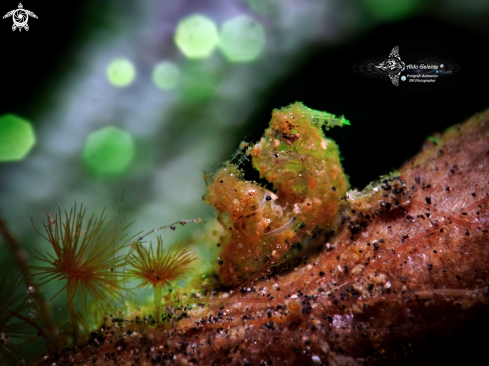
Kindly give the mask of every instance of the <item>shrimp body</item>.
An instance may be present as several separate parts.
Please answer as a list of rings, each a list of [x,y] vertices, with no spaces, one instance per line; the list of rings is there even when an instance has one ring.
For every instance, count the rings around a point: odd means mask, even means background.
[[[253,167],[259,171],[262,177],[273,184],[274,193],[254,182],[246,181],[239,167],[228,162],[214,174],[206,174],[207,191],[204,200],[216,208],[218,221],[225,227],[226,233],[221,239],[222,248],[219,274],[224,285],[229,286],[237,286],[262,268],[264,263],[276,259],[290,248],[298,239],[296,230],[301,224],[310,229],[317,227],[324,229],[333,228],[338,210],[343,206],[339,198],[343,197],[350,186],[341,166],[338,147],[333,141],[325,137],[321,127],[341,126],[350,123],[345,119],[323,112],[311,110],[298,102],[282,109],[273,111],[271,122],[260,141],[249,149]]]

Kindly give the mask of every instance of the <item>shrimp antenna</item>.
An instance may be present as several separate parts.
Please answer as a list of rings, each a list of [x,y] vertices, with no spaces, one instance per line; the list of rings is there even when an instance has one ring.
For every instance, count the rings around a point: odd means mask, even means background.
[[[122,205],[122,201],[124,193],[127,188],[132,185],[132,182],[130,182],[126,184],[121,192],[119,201],[117,213],[116,220],[116,227],[120,226],[119,225],[119,218],[120,210]],[[116,228],[116,236],[118,232]]]
[[[171,224],[170,224],[156,228],[153,229],[143,235],[138,237],[136,242],[141,242],[144,238],[152,233],[166,228],[170,228],[173,232],[176,228],[176,225],[180,225],[183,226],[188,223],[196,223],[200,224],[203,223],[207,223],[207,221],[202,220],[199,218],[196,219],[184,220],[177,221]]]

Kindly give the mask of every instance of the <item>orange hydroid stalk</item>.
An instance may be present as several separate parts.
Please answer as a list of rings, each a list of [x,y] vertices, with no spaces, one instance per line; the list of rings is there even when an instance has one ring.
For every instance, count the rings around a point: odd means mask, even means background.
[[[164,286],[168,285],[177,280],[184,277],[186,273],[190,268],[186,266],[198,258],[194,252],[188,248],[178,248],[177,245],[173,245],[166,251],[164,251],[162,237],[157,237],[158,244],[156,250],[156,255],[153,249],[152,243],[150,243],[149,249],[145,248],[140,242],[133,243],[134,252],[128,256],[127,263],[132,267],[128,272],[128,277],[143,281],[135,288],[149,287],[151,284],[154,288],[154,301],[156,309],[156,321],[161,321],[161,308],[162,290]]]
[[[322,229],[334,229],[337,211],[346,205],[339,200],[346,192],[349,185],[341,165],[338,147],[334,142],[326,137],[322,129],[351,124],[345,118],[308,108],[300,103],[295,103],[287,107],[273,111],[271,122],[260,141],[245,152],[251,156],[253,166],[258,170],[263,178],[273,184],[274,193],[253,182],[245,180],[242,172],[237,165],[228,162],[214,174],[206,174],[207,193],[204,200],[216,208],[219,221],[228,233],[221,238],[223,248],[219,260],[219,274],[224,286],[235,286],[241,284],[254,274],[273,264],[306,232],[318,227]],[[301,224],[304,229],[301,234],[296,230]]]
[[[64,210],[64,216],[59,208],[54,221],[48,214],[48,223],[43,223],[47,236],[37,232],[51,244],[55,252],[54,256],[50,254],[45,255],[34,249],[39,254],[34,257],[46,263],[50,266],[31,266],[36,275],[43,275],[40,279],[42,285],[53,280],[67,280],[66,284],[54,297],[66,288],[68,305],[72,322],[74,343],[76,344],[78,337],[78,322],[75,303],[77,293],[84,310],[87,306],[87,296],[91,298],[99,312],[107,312],[112,306],[114,300],[123,300],[120,290],[124,289],[119,282],[119,277],[124,263],[123,256],[117,254],[132,238],[126,239],[127,234],[121,234],[130,224],[120,227],[120,223],[111,226],[111,222],[105,224],[106,217],[103,211],[99,219],[93,214],[84,226],[83,222],[86,210],[82,206],[78,212],[75,204],[69,213]]]

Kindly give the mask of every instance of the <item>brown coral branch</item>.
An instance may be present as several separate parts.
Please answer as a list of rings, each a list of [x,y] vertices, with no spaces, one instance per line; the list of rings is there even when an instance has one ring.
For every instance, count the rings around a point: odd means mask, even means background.
[[[155,364],[167,362],[207,365],[220,363],[234,365],[271,363],[284,365],[305,364],[374,364],[423,355],[443,345],[450,350],[446,359],[453,362],[455,355],[469,364],[478,344],[484,344],[484,339],[479,336],[489,322],[489,248],[488,244],[489,198],[489,111],[473,117],[463,125],[454,127],[441,136],[439,144],[429,146],[398,170],[410,193],[402,204],[377,215],[362,228],[330,239],[330,247],[304,260],[293,270],[263,279],[255,277],[243,287],[234,289],[231,293],[194,300],[208,304],[180,311],[179,321],[166,329],[148,329],[136,322],[123,330],[105,329],[107,334],[114,331],[98,344],[89,344],[79,351],[63,355],[63,359],[80,365],[88,361],[110,364]],[[463,346],[456,350],[451,339],[456,336]],[[323,245],[324,237],[314,239]]]
[[[57,335],[55,327],[49,315],[49,309],[43,297],[39,292],[30,274],[27,259],[27,254],[21,247],[11,233],[1,215],[0,216],[0,232],[9,248],[13,254],[16,260],[20,270],[23,275],[26,284],[29,288],[32,295],[39,307],[39,313],[42,321],[45,327],[47,335],[45,339],[48,343],[48,348],[50,343],[49,339],[54,339]],[[28,323],[32,325],[32,321]],[[15,313],[14,315],[19,318]]]
[[[37,330],[40,336],[46,341],[47,345],[48,352],[50,357],[54,357],[54,355],[57,351],[57,346],[48,335],[44,330],[44,329],[37,324],[37,323],[30,319],[14,311],[10,311],[11,315],[25,322]]]

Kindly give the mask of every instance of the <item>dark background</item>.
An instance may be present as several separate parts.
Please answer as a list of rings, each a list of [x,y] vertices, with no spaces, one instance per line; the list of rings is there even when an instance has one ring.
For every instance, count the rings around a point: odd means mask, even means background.
[[[418,151],[426,136],[460,122],[489,106],[485,89],[489,80],[480,49],[489,43],[489,36],[459,27],[432,17],[419,16],[400,22],[380,25],[344,44],[326,47],[320,44],[310,44],[286,76],[272,85],[256,99],[256,108],[246,125],[240,127],[235,136],[237,143],[246,136],[248,140],[258,140],[268,122],[271,110],[299,100],[312,108],[343,115],[352,122],[352,126],[330,131],[328,135],[337,141],[341,148],[345,168],[354,186],[362,187],[377,176],[397,167]],[[12,19],[3,19],[0,25],[3,54],[1,58],[3,91],[0,106],[0,113],[19,113],[29,118],[46,108],[50,89],[69,72],[77,45],[100,28],[110,26],[104,16],[113,4],[101,1],[99,12],[78,2],[69,2],[69,9],[35,3],[39,19],[29,19],[29,32],[11,31]],[[373,57],[387,56],[396,44],[400,47],[401,60],[408,63],[417,61],[405,57],[426,51],[431,55],[452,60],[462,66],[459,73],[430,85],[416,85],[415,91],[402,84],[395,88],[389,80],[381,81],[363,77],[352,72],[351,67],[355,62]],[[26,9],[34,5],[24,3]]]
[[[314,109],[323,110],[344,116],[352,122],[351,126],[332,130],[327,134],[339,144],[345,170],[349,175],[353,187],[361,188],[377,177],[398,167],[406,160],[417,153],[428,135],[439,132],[456,123],[461,123],[475,113],[489,107],[486,91],[489,80],[485,65],[485,58],[480,52],[489,42],[489,33],[476,32],[428,15],[419,15],[403,21],[378,25],[345,43],[335,45],[311,44],[305,47],[284,77],[268,87],[264,93],[256,96],[256,108],[246,124],[239,127],[233,136],[226,137],[236,139],[235,147],[243,139],[254,141],[259,139],[268,123],[272,110],[299,100]],[[74,52],[82,41],[92,37],[100,28],[110,32],[112,26],[107,15],[118,2],[102,1],[95,6],[81,1],[75,1],[63,6],[47,3],[24,3],[24,9],[35,9],[39,19],[29,18],[29,32],[11,31],[12,19],[3,19],[0,23],[0,33],[2,41],[2,99],[0,103],[0,114],[15,113],[31,118],[40,113],[53,101],[49,100],[49,90],[67,75],[75,62]],[[460,65],[461,71],[453,76],[438,80],[433,84],[402,84],[395,88],[389,80],[381,81],[361,76],[352,72],[352,65],[364,59],[388,55],[396,44],[400,49],[401,58],[407,65],[429,55],[451,60]],[[246,169],[252,178],[259,179],[254,171]]]
[[[344,167],[354,187],[361,188],[381,174],[386,174],[417,153],[428,135],[443,131],[451,125],[463,122],[472,115],[489,107],[485,86],[489,80],[488,75],[484,70],[484,59],[478,51],[481,45],[489,43],[489,37],[432,18],[420,17],[398,23],[380,26],[347,44],[324,50],[315,47],[288,76],[271,86],[243,130],[242,136],[249,135],[252,140],[259,139],[273,109],[297,101],[302,101],[312,108],[344,115],[353,124],[339,129],[332,129],[327,134],[340,145]],[[403,50],[426,50],[430,53],[421,56],[433,55],[452,60],[461,66],[461,71],[454,76],[438,80],[432,85],[416,85],[417,91],[406,91],[405,85],[393,86],[390,80],[381,81],[357,75],[351,71],[351,66],[358,61],[372,57],[387,56],[395,45],[399,45],[401,58],[406,63],[416,62],[403,57]],[[252,123],[257,120],[265,122],[260,125]]]

